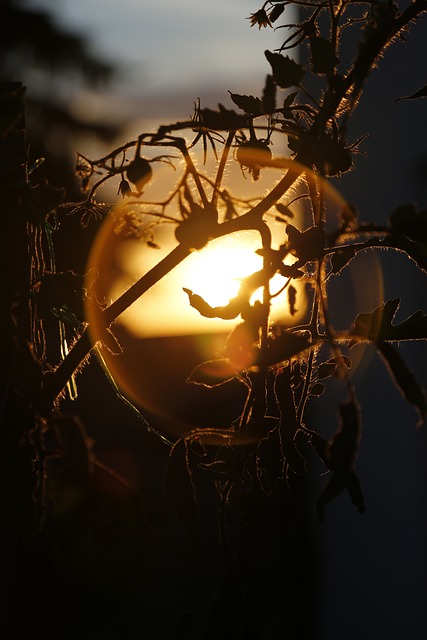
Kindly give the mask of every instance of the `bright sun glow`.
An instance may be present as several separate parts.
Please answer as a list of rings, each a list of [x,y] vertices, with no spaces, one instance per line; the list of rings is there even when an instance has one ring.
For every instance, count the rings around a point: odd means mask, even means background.
[[[177,335],[228,331],[237,321],[203,317],[189,304],[188,297],[182,288],[188,289],[201,296],[213,307],[226,305],[230,299],[236,296],[242,279],[262,268],[262,258],[254,252],[260,248],[259,234],[253,232],[243,232],[213,241],[203,250],[194,252],[172,273],[159,282],[121,316],[119,320],[135,337]],[[118,251],[117,260],[121,275],[117,277],[110,290],[111,299],[115,298],[160,259],[159,251],[149,249],[138,242],[128,242]],[[274,299],[273,310],[273,319],[289,317],[286,292]],[[272,292],[279,291],[287,281],[278,275],[273,278],[271,286]],[[301,297],[301,302],[298,309],[298,316],[293,318],[293,322],[302,314],[304,305]],[[261,295],[261,290],[254,294],[252,301]]]

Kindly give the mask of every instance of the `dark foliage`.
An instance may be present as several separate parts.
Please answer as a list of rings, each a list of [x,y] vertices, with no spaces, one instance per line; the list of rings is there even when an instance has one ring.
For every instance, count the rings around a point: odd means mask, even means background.
[[[385,300],[376,308],[357,314],[346,330],[336,330],[330,319],[329,291],[335,277],[354,265],[360,252],[379,252],[385,248],[404,255],[426,272],[426,212],[411,204],[396,208],[385,226],[361,222],[353,209],[346,205],[332,222],[326,198],[327,180],[350,171],[361,140],[348,140],[348,122],[362,95],[366,77],[388,46],[427,10],[426,0],[416,0],[405,8],[389,2],[295,3],[301,10],[300,24],[278,25],[292,31],[277,52],[266,51],[268,76],[259,96],[230,94],[234,109],[196,107],[193,119],[161,126],[156,133],[144,133],[97,160],[78,156],[76,171],[84,190],[78,202],[66,203],[63,191],[32,175],[26,150],[23,86],[5,83],[1,90],[0,175],[4,216],[1,323],[3,411],[0,446],[4,524],[1,545],[10,586],[2,623],[5,637],[30,638],[32,626],[20,615],[36,603],[29,585],[41,585],[52,598],[55,580],[41,575],[39,564],[56,576],[76,552],[76,538],[95,541],[88,553],[112,534],[125,558],[141,519],[140,498],[128,483],[99,461],[80,418],[63,413],[64,395],[74,396],[82,365],[97,353],[113,392],[170,451],[163,488],[187,530],[191,557],[199,553],[203,518],[219,528],[220,578],[206,607],[179,621],[185,637],[219,639],[259,637],[262,615],[276,611],[279,597],[289,604],[289,628],[304,610],[302,579],[310,554],[307,530],[307,482],[320,470],[328,475],[317,483],[316,515],[323,520],[330,502],[344,492],[361,514],[366,506],[356,468],[362,429],[357,393],[351,375],[353,348],[368,343],[376,349],[399,390],[424,423],[427,409],[425,394],[399,352],[400,342],[427,339],[427,317],[421,310],[397,323],[398,299]],[[184,287],[190,305],[204,317],[237,320],[220,357],[198,364],[187,380],[212,392],[238,384],[245,394],[238,418],[221,428],[196,426],[177,439],[145,418],[119,390],[109,370],[112,354],[122,350],[111,326],[121,313],[191,254],[216,239],[244,230],[258,233],[262,267],[242,280],[237,295],[224,306],[212,306],[194,291]],[[98,200],[98,189],[107,181],[115,182],[124,202],[115,212],[118,232],[155,249],[162,225],[174,225],[176,247],[110,305],[105,304],[99,277],[89,298],[81,276],[68,269],[56,269],[55,236],[59,214],[69,212],[73,223],[88,228],[113,210]],[[16,28],[18,8],[7,2],[11,31],[37,46],[41,61],[49,60],[56,30],[44,14],[30,15]],[[339,379],[348,398],[338,406],[336,431],[330,438],[320,432],[310,407]],[[225,187],[225,168],[234,164],[254,183],[273,170],[277,179],[265,194],[243,201]],[[61,65],[76,57],[91,77],[104,77],[109,69],[88,57],[78,37],[63,38]],[[177,171],[173,188],[163,199],[153,202],[143,193],[156,178],[160,162]],[[269,28],[286,15],[287,2],[268,1],[250,17],[250,25]],[[286,293],[290,320],[271,322],[272,280],[279,275]],[[361,37],[350,61],[340,59],[340,43],[352,29]],[[213,178],[193,161],[194,150],[200,146],[206,158],[216,162]],[[292,157],[283,159],[272,153],[274,136],[285,137]],[[103,328],[94,339],[86,323],[84,305]],[[296,46],[305,47],[307,64],[298,63],[284,52]],[[314,98],[305,87],[308,77],[320,79],[321,88]],[[281,243],[273,245],[270,221],[281,225]],[[308,310],[296,326],[291,320],[305,302]],[[198,496],[209,495],[214,513],[208,513]],[[306,203],[305,223],[297,222],[297,207]],[[64,495],[76,508],[61,511]],[[406,99],[424,98],[423,88]],[[261,300],[253,301],[253,292],[262,289]]]

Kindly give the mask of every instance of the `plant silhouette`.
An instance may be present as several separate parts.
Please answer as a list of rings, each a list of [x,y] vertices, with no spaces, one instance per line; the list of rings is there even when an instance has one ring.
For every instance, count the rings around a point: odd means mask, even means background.
[[[154,133],[144,132],[99,159],[78,156],[76,168],[86,198],[76,204],[61,203],[62,194],[46,184],[33,184],[27,170],[23,128],[22,87],[5,85],[2,100],[2,144],[8,144],[8,169],[2,184],[9,189],[5,207],[11,211],[18,203],[23,223],[9,231],[26,262],[18,275],[11,276],[5,289],[2,331],[7,349],[4,419],[9,437],[7,450],[21,463],[29,522],[34,517],[40,530],[47,527],[54,498],[48,476],[56,471],[47,460],[56,456],[72,475],[74,455],[87,461],[83,481],[110,472],[98,462],[81,421],[60,412],[65,393],[75,395],[82,366],[97,353],[114,393],[170,450],[165,475],[165,492],[187,528],[190,553],[196,554],[200,540],[198,488],[213,481],[223,572],[204,615],[192,613],[184,632],[198,638],[261,637],[251,628],[249,610],[273,607],[278,594],[287,592],[281,581],[293,562],[282,549],[299,531],[301,543],[297,572],[302,569],[306,538],[301,523],[305,507],[304,480],[312,467],[328,473],[320,482],[315,504],[318,519],[324,519],[329,503],[345,492],[361,514],[366,507],[356,468],[361,431],[360,409],[352,374],[354,355],[362,345],[374,345],[397,387],[423,424],[427,410],[425,395],[398,349],[401,342],[427,339],[427,316],[421,310],[400,322],[395,319],[400,299],[383,300],[374,308],[357,313],[346,329],[335,329],[329,292],[336,278],[357,264],[358,256],[388,250],[405,255],[422,272],[427,271],[426,235],[427,213],[412,205],[398,205],[385,225],[361,222],[354,208],[344,203],[331,215],[328,202],[329,182],[354,169],[353,155],[363,152],[363,139],[348,140],[349,121],[362,96],[367,75],[394,40],[405,35],[427,9],[426,0],[416,0],[407,6],[386,2],[268,2],[249,17],[251,27],[269,28],[286,18],[289,3],[299,7],[300,23],[278,25],[289,32],[278,51],[265,51],[268,74],[258,97],[229,92],[233,107],[206,108],[196,103],[190,120],[162,125]],[[245,392],[239,417],[225,428],[194,426],[177,438],[148,421],[115,382],[110,364],[121,350],[114,323],[137,300],[196,251],[201,251],[210,241],[245,230],[257,233],[262,267],[242,280],[237,295],[224,305],[216,307],[182,283],[189,305],[203,317],[237,321],[221,356],[199,364],[189,373],[188,384],[210,389],[239,383]],[[81,276],[55,269],[55,234],[53,221],[62,209],[85,228],[106,216],[118,237],[138,239],[145,251],[155,251],[164,226],[173,227],[175,244],[169,253],[109,305],[103,303],[102,273],[89,292]],[[319,432],[312,406],[338,380],[347,396],[337,407],[337,429],[329,439]],[[233,194],[226,181],[230,167],[236,167],[251,186],[273,175],[271,188],[247,199]],[[271,309],[277,292],[271,282],[279,275],[289,310],[283,322],[271,322]],[[173,175],[173,188],[160,199],[151,200],[149,190],[162,169]],[[106,182],[114,183],[122,199],[117,207],[103,203],[99,194]],[[356,32],[360,40],[347,61],[340,55],[348,34],[352,43]],[[62,341],[61,362],[52,361],[49,340]],[[305,53],[306,63],[297,62],[287,52],[298,45]],[[259,587],[267,572],[270,591],[263,604]],[[290,155],[285,157],[274,152],[286,140]],[[426,97],[422,87],[404,100]],[[8,253],[3,273],[11,273],[12,257]],[[35,479],[30,478],[29,459],[36,460]],[[305,304],[304,317],[296,323],[292,319]],[[63,331],[72,334],[72,348],[63,339]],[[126,499],[133,500],[131,489],[123,482]],[[21,402],[19,425],[12,417]],[[315,96],[306,88],[313,84],[319,87]],[[259,523],[268,523],[270,539]],[[206,164],[195,161],[198,152]],[[110,476],[119,487],[121,478]]]

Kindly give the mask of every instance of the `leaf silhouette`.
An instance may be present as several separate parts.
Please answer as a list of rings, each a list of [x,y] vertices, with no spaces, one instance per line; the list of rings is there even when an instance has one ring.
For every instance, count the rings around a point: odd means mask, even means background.
[[[402,322],[397,325],[391,323],[399,307],[400,299],[394,299],[386,302],[372,312],[369,313],[359,314],[356,318],[351,334],[366,338],[375,342],[380,345],[383,341],[402,341],[427,339],[427,314],[418,311]]]
[[[355,248],[350,245],[349,246],[342,248],[336,250],[331,256],[330,261],[332,268],[331,273],[334,275],[338,275],[347,264],[356,256],[356,252]]]
[[[251,95],[242,95],[236,94],[229,92],[232,100],[236,105],[246,113],[257,116],[262,115],[264,112],[263,101],[259,98],[255,97]]]
[[[419,211],[418,207],[414,204],[399,206],[390,216],[391,229],[410,238],[415,241],[423,243],[427,243],[427,210]]]
[[[325,230],[317,226],[313,226],[302,232],[292,225],[288,224],[286,231],[291,252],[298,257],[298,266],[302,266],[307,262],[319,259],[323,251],[326,234]]]
[[[241,313],[245,301],[240,297],[232,298],[226,306],[211,307],[200,295],[193,293],[189,288],[183,288],[183,291],[188,294],[190,305],[194,308],[203,316],[209,318],[234,319]]]
[[[268,74],[266,78],[266,81],[262,97],[263,113],[270,114],[274,112],[276,108],[276,86],[272,75]]]
[[[241,367],[238,367],[227,359],[213,359],[205,362],[195,367],[186,381],[189,382],[211,388],[214,387],[219,386],[231,380],[241,371]]]
[[[418,90],[414,93],[408,96],[400,97],[396,98],[395,102],[403,100],[410,100],[425,97],[427,97],[427,82],[422,88]]]
[[[292,285],[289,285],[287,289],[288,293],[288,297],[289,311],[292,317],[297,312],[296,303],[296,298],[297,292],[296,288]]]
[[[418,426],[422,425],[426,417],[427,407],[425,392],[416,380],[414,376],[397,350],[390,344],[384,342],[379,345],[380,351],[387,365],[392,377],[408,403],[415,407],[419,414],[420,418]]]
[[[365,313],[359,314],[356,318],[351,334],[366,338],[375,342],[380,342],[388,339],[392,339],[394,328],[391,323],[400,304],[400,299],[393,299],[384,303],[373,311],[369,313]]]
[[[278,53],[274,53],[266,50],[265,55],[272,68],[274,80],[279,87],[284,88],[289,88],[293,86],[298,86],[302,80],[305,74],[304,67],[287,56]]]
[[[318,520],[323,521],[325,506],[345,489],[349,491],[352,500],[362,514],[365,509],[360,485],[354,471],[354,467],[360,436],[360,421],[359,410],[354,400],[352,400],[339,406],[339,413],[341,425],[328,447],[324,440],[317,434],[311,436],[311,441],[316,451],[333,473],[331,479],[316,501]]]
[[[218,130],[236,130],[242,128],[246,128],[248,124],[248,120],[247,116],[239,115],[235,111],[226,109],[222,104],[218,104],[218,112],[208,108],[204,108],[200,110],[200,116],[203,126],[209,129]]]

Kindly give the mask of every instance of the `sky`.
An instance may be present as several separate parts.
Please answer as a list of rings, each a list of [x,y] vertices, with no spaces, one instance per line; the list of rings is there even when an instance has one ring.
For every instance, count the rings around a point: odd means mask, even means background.
[[[200,91],[207,93],[220,89],[219,96],[228,100],[227,89],[237,92],[261,91],[265,76],[269,69],[263,51],[278,47],[283,30],[275,33],[270,29],[250,28],[248,17],[260,8],[259,0],[181,0],[120,0],[28,0],[29,5],[49,9],[59,24],[88,37],[92,51],[119,65],[121,70],[115,90],[148,98],[154,95],[170,93],[186,93],[194,101]],[[292,10],[288,9],[291,23]]]

